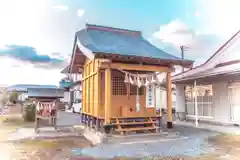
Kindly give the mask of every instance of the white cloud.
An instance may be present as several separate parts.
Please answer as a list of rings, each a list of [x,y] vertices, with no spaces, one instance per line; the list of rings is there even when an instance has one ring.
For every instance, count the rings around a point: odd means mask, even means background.
[[[5,45],[14,44],[32,46],[38,50],[39,54],[49,55],[53,52],[59,52],[64,57],[71,52],[73,40],[72,39],[77,27],[83,25],[83,21],[79,21],[76,11],[70,11],[70,7],[67,14],[59,14],[55,11],[67,10],[67,7],[61,7],[50,0],[23,0],[25,1],[14,0],[0,1],[0,19],[1,23],[0,32],[0,48],[4,49]],[[45,84],[56,84],[60,79],[60,69],[43,69],[42,66],[37,66],[33,64],[28,64],[11,59],[0,57],[0,72],[2,76],[0,80],[0,84],[28,83]]]
[[[77,14],[80,18],[81,17],[84,15],[85,11],[84,9],[78,9]]]
[[[238,0],[202,0],[200,1],[199,2],[199,9],[201,9],[202,26],[199,28],[201,28],[206,32],[210,32],[219,36],[221,36],[225,38],[228,38],[240,29],[240,23],[239,19],[240,11],[239,7],[240,5],[240,1]]]
[[[170,43],[174,45],[176,47],[183,46],[193,46],[195,42],[195,32],[192,30],[185,24],[182,21],[178,20],[173,20],[168,24],[162,25],[157,32],[154,33],[154,37],[155,37],[166,43]]]
[[[179,57],[181,56],[180,50],[180,46],[184,46],[188,47],[185,51],[185,53],[184,58],[191,59],[197,61],[193,65],[198,65],[203,62],[207,59],[222,45],[224,41],[223,41],[214,35],[202,33],[200,32],[196,32],[186,25],[186,24],[179,20],[174,20],[167,24],[160,26],[158,31],[153,34],[153,37],[149,38],[150,42],[157,45],[164,50]]]
[[[17,84],[53,84],[57,85],[62,76],[59,69],[49,70],[39,68],[35,68],[32,64],[23,63],[23,62],[6,57],[2,57],[0,60],[1,68],[0,66],[0,71],[1,75],[0,84],[6,84],[10,85]]]
[[[200,12],[196,11],[195,14],[196,17],[200,17]]]
[[[9,48],[7,46],[0,43],[0,50],[4,50]]]
[[[206,31],[201,30],[196,32],[186,25],[186,24],[179,20],[175,20],[167,24],[160,26],[159,30],[153,34],[154,36],[150,38],[151,42],[152,42],[157,39],[165,43],[170,44],[176,48],[178,49],[177,56],[179,56],[180,55],[179,50],[180,46],[183,45],[189,47],[185,53],[185,58],[191,59],[195,60],[194,66],[204,63],[210,56],[214,54],[219,47],[223,45],[223,43],[227,41],[234,32],[235,34],[236,28],[234,31],[235,26],[233,24],[233,27],[228,27],[230,25],[224,25],[229,28],[228,32],[227,32],[220,34],[217,32],[224,32],[225,30],[224,28],[217,25],[214,26],[216,30],[215,32],[211,32],[210,30],[204,30]],[[238,54],[239,48],[239,43],[235,45],[234,49],[228,50],[229,54],[227,54],[227,57],[223,57],[224,60],[229,59],[233,60],[234,59],[239,59],[239,56],[230,56],[232,55],[240,55]],[[217,24],[219,24],[223,23],[220,20],[215,22],[219,23]],[[233,20],[229,20],[230,23]],[[160,45],[164,47],[164,44]],[[202,13],[201,15],[200,19],[202,17]],[[196,15],[198,15],[197,12]]]
[[[51,7],[58,10],[67,11],[68,10],[68,6],[62,5],[58,5]]]

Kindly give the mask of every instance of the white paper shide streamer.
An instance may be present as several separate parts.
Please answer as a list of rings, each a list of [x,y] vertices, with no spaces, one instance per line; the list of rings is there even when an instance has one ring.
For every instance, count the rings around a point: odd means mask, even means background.
[[[125,74],[125,77],[124,82],[126,83],[130,83],[131,85],[135,85],[137,86],[136,103],[136,111],[138,112],[140,111],[139,90],[142,86],[149,86],[153,84],[155,85],[159,85],[163,83],[166,77],[166,73],[162,73],[146,74],[135,74],[125,71],[121,70],[119,70]]]
[[[158,85],[163,84],[165,81],[166,77],[166,73],[162,73],[146,74],[135,74],[124,71],[121,70],[121,73],[122,71],[125,75],[125,79],[124,82],[126,83],[130,83],[130,84],[138,86],[139,88],[143,86],[148,86],[153,84]]]

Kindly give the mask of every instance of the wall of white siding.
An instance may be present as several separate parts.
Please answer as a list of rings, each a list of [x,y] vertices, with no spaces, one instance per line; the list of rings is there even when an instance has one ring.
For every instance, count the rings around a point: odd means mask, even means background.
[[[184,85],[182,84],[177,84],[176,87],[176,111],[179,112],[185,112],[185,94]]]
[[[74,101],[77,100],[83,99],[82,98],[82,85],[80,84],[75,85],[73,88],[69,89],[74,92]]]
[[[63,102],[70,102],[70,92],[66,91],[64,93],[64,97],[60,100]]]
[[[220,83],[216,83],[212,85],[213,91],[213,113],[214,121],[225,123],[229,122],[230,120],[230,104],[228,98],[228,83],[226,82],[222,82]]]
[[[211,112],[212,118],[210,119],[206,117],[199,117],[199,120],[205,120],[216,123],[221,123],[225,124],[228,123],[232,123],[230,119],[230,104],[228,92],[228,83],[226,82],[220,82],[212,85],[212,90],[213,94],[212,101],[212,114]],[[183,96],[184,92],[183,88],[184,87],[179,84],[176,85],[177,103],[176,101],[177,106],[177,110],[182,110],[184,107],[186,102],[185,101],[185,96]],[[195,119],[194,116],[188,116],[188,119]],[[194,111],[194,105],[193,103],[192,108]]]

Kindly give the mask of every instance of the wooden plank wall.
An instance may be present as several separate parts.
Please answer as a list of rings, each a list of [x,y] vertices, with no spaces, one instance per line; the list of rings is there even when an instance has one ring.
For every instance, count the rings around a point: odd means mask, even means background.
[[[82,109],[83,113],[93,116],[97,117],[101,116],[99,114],[100,94],[100,84],[99,86],[100,80],[100,73],[98,68],[99,62],[99,60],[95,60],[91,61],[90,60],[86,60],[83,70],[83,79],[82,83],[83,87],[83,94],[82,101],[83,107]]]
[[[82,109],[83,113],[96,117],[101,118],[105,117],[105,100],[106,102],[105,91],[106,88],[105,83],[106,75],[105,69],[99,69],[99,66],[101,59],[95,59],[91,61],[90,60],[86,60],[83,68],[83,82],[82,80],[83,90],[82,105],[83,105]],[[135,108],[136,104],[136,95],[113,95],[111,94],[109,98],[111,97],[111,102],[110,106],[112,107],[110,113],[111,117],[126,117],[131,116],[125,111],[130,109],[131,108]],[[137,117],[139,114],[144,115],[156,115],[155,108],[146,108],[146,89],[144,89],[144,94],[139,97],[140,99],[140,108],[141,108],[139,113],[135,113]],[[112,74],[110,74],[112,81],[112,76],[120,76],[118,72],[114,71],[111,69]],[[132,116],[134,115],[134,111],[131,115]],[[111,93],[112,91],[112,86],[111,88]]]
[[[112,114],[111,114],[113,106],[111,102],[112,102],[112,71],[110,67],[109,65],[109,67],[105,69],[105,106],[104,108],[105,112],[104,116],[105,122],[105,124],[110,124],[110,120],[112,116]]]
[[[130,95],[130,91],[128,87],[126,85],[127,90],[128,90],[126,95],[111,95],[111,107],[112,107],[110,115],[112,116],[110,117],[123,117],[145,115],[145,116],[150,115],[155,115],[156,111],[156,109],[154,108],[146,108],[146,90],[144,87],[144,91],[143,95],[141,95],[139,96],[140,104],[140,111],[137,113],[135,115],[133,111],[131,114],[130,114],[125,111],[130,110],[130,108],[136,109],[136,96],[138,95]],[[99,106],[100,112],[99,110],[100,115],[104,117],[105,111],[105,87],[105,72],[103,69],[101,72],[101,82],[100,89],[101,87],[100,102]],[[124,80],[124,74],[123,74],[118,71],[116,71],[112,70],[112,81],[114,76],[121,76]]]
[[[105,108],[105,70],[101,70],[100,73],[100,83],[99,81],[100,85],[100,88],[101,92],[100,97],[100,101],[99,106],[100,104],[99,110],[101,111],[99,111],[101,116],[104,117],[105,111],[104,112]]]

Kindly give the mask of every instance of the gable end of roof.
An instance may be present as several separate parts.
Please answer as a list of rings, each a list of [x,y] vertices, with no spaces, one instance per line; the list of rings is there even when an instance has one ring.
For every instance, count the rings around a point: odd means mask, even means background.
[[[240,30],[237,32],[232,36],[218,49],[217,50],[213,55],[202,64],[199,65],[195,67],[180,73],[173,76],[173,81],[178,80],[182,78],[186,78],[188,75],[183,76],[185,75],[183,74],[190,74],[189,76],[191,76],[191,71],[192,72],[197,72],[198,69],[204,67],[213,61],[215,57],[217,57],[223,53],[227,48],[228,50],[229,45],[230,45],[235,42],[232,41],[236,40],[236,39],[240,34]],[[214,67],[216,67],[215,65]]]

